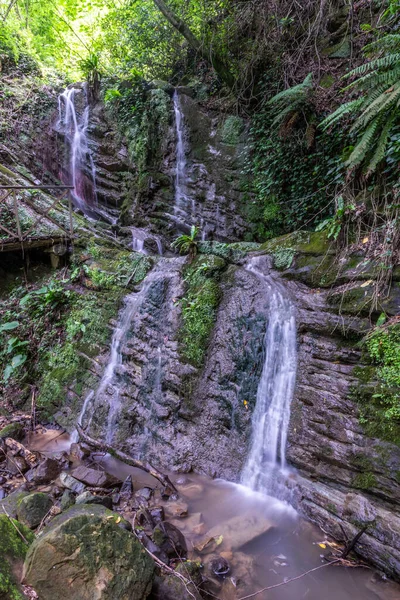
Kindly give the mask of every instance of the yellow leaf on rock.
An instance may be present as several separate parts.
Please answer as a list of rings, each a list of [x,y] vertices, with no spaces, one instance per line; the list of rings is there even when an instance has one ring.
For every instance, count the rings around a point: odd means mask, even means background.
[[[362,243],[365,244],[370,240],[368,239],[370,238],[366,237],[364,239],[363,237]]]
[[[320,543],[318,544],[319,546],[320,547],[324,549],[326,549],[326,544],[324,543]]]
[[[369,280],[365,282],[359,287],[364,288],[368,286],[372,283],[372,280]]]

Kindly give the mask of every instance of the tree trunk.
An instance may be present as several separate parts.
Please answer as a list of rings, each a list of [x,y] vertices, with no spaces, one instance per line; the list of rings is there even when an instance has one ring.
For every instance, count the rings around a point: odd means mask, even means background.
[[[202,56],[206,60],[211,63],[212,66],[224,82],[232,89],[236,81],[229,68],[217,53],[210,48],[204,46],[201,42],[193,33],[190,29],[167,5],[163,0],[154,0],[155,4],[172,26],[185,38],[192,48]]]

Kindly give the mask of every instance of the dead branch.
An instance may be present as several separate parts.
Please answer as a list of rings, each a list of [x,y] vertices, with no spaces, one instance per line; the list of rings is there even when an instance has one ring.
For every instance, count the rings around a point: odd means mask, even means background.
[[[148,463],[145,463],[133,458],[126,454],[118,450],[104,442],[99,441],[92,438],[86,434],[80,424],[77,424],[77,430],[81,439],[89,446],[99,451],[108,453],[115,458],[128,465],[142,470],[150,474],[164,486],[173,492],[177,493],[177,491],[167,475],[165,475]]]
[[[343,551],[341,555],[341,559],[345,559],[348,555],[354,548],[361,536],[364,534],[368,527],[368,525],[366,525],[357,533],[351,541],[346,540],[346,546]]]

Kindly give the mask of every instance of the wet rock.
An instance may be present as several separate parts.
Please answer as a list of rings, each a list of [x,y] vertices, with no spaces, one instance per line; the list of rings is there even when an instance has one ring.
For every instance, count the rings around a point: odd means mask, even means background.
[[[25,485],[19,488],[10,494],[4,499],[0,505],[0,514],[8,514],[10,517],[15,518],[17,517],[18,506],[20,501],[30,493],[26,489]]]
[[[30,469],[28,464],[23,456],[14,456],[11,452],[7,453],[6,469],[11,475],[23,474],[25,473]]]
[[[188,513],[188,504],[180,500],[178,501],[172,501],[174,502],[169,501],[166,505],[166,512],[168,517],[175,518],[183,518],[187,517]]]
[[[22,423],[18,422],[13,422],[15,423],[11,423],[2,429],[0,431],[0,438],[3,439],[7,438],[11,438],[18,441],[22,440],[24,436],[24,427]]]
[[[100,487],[104,488],[113,486],[120,482],[118,479],[104,471],[92,469],[84,466],[80,466],[72,470],[72,476],[76,479],[84,483],[90,487]]]
[[[31,529],[37,528],[49,512],[53,505],[50,497],[43,493],[37,492],[35,493],[29,494],[21,499],[18,504],[17,516],[19,521]]]
[[[227,560],[221,556],[215,558],[211,561],[210,566],[211,571],[215,576],[220,577],[225,577],[230,571],[230,566]]]
[[[62,470],[62,466],[59,461],[52,458],[47,458],[39,464],[33,472],[32,481],[37,484],[42,484],[49,483],[55,480],[58,476]]]
[[[130,474],[124,481],[122,485],[120,490],[120,494],[123,496],[131,496],[133,492],[132,476],[131,478]]]
[[[80,494],[84,492],[86,487],[84,484],[65,472],[62,472],[59,477],[61,483],[64,487],[69,489],[75,493]]]
[[[163,575],[156,577],[153,589],[153,593],[156,600],[201,600],[202,597],[198,591],[202,583],[202,578],[199,563],[192,561],[186,561],[178,565],[175,571],[187,579],[187,583],[173,575]]]
[[[159,524],[154,528],[152,537],[153,541],[160,549],[163,552],[170,558],[186,558],[187,554],[187,548],[186,541],[181,531],[171,523],[165,522]]]
[[[70,447],[69,456],[70,461],[72,462],[76,462],[81,461],[88,457],[90,454],[90,450],[78,443],[72,443]]]
[[[4,489],[0,487],[0,500],[2,500],[6,497],[6,493]]]
[[[19,565],[24,559],[28,549],[29,543],[32,543],[34,539],[34,534],[26,527],[21,523],[9,518],[5,514],[0,514],[0,598],[7,600],[23,598],[19,583],[21,573]],[[27,540],[28,544],[24,542],[22,536]]]
[[[71,490],[67,489],[63,492],[61,499],[60,506],[63,511],[67,510],[69,508],[75,504],[75,496],[74,494]]]
[[[223,542],[223,549],[238,550],[246,544],[273,529],[274,525],[268,520],[261,515],[251,514],[240,515],[221,523],[210,529],[202,539],[196,546],[199,552],[209,551],[213,549],[213,545],[209,543],[213,540],[218,544]]]
[[[102,505],[112,511],[113,506],[113,502],[111,496],[95,496],[88,492],[84,492],[76,498],[76,504],[93,504]]]
[[[141,499],[146,501],[149,502],[153,494],[153,490],[150,488],[146,487],[139,490],[135,493],[135,498]]]
[[[163,522],[165,518],[164,510],[161,506],[159,507],[153,507],[149,509],[150,514],[153,521],[156,524]]]
[[[71,600],[145,600],[150,592],[154,573],[154,563],[135,536],[120,527],[121,517],[101,506],[89,505],[82,505],[73,507],[53,520],[51,524],[35,542],[29,550],[24,567],[24,580],[36,590],[41,600],[64,600],[66,596]]]

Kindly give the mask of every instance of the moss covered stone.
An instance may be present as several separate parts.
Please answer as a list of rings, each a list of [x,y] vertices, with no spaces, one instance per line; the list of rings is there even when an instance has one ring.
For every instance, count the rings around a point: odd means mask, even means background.
[[[37,492],[35,493],[29,494],[20,499],[18,506],[17,516],[19,521],[31,529],[35,529],[49,512],[53,504],[50,498],[47,494]]]
[[[97,505],[82,505],[73,507],[55,519],[31,547],[27,556],[24,569],[26,582],[35,588],[41,600],[84,600],[145,600],[151,591],[154,569],[154,563],[134,535],[125,529],[126,524],[119,515]]]
[[[21,592],[15,576],[15,570],[18,570],[18,564],[24,560],[30,543],[35,539],[33,533],[23,525],[1,513],[0,515],[0,598],[3,600],[23,600],[25,597]]]
[[[17,440],[21,440],[24,435],[24,428],[23,424],[19,422],[14,422],[16,423],[11,423],[5,427],[0,431],[0,440],[8,437]]]

